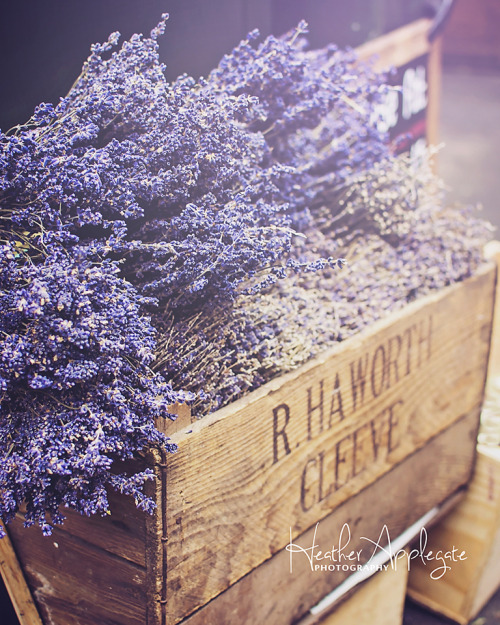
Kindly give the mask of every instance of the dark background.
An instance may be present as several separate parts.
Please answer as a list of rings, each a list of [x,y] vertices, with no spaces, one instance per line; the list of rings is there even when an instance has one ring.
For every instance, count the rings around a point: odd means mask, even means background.
[[[280,35],[305,18],[310,25],[310,43],[315,48],[334,42],[341,46],[354,46],[421,16],[432,2],[420,0],[267,0],[132,0],[19,0],[3,4],[0,15],[0,129],[5,130],[30,118],[35,106],[43,101],[55,103],[66,94],[78,75],[92,43],[105,41],[111,32],[119,31],[125,39],[135,32],[148,34],[165,11],[171,15],[166,32],[160,41],[161,60],[167,64],[167,77],[169,81],[185,71],[197,78],[205,74],[252,29],[259,28],[263,36],[270,34]]]

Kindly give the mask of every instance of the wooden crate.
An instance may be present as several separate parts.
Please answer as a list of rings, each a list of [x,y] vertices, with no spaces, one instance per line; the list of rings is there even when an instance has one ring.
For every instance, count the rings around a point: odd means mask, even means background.
[[[500,338],[500,289],[497,288],[486,388],[487,401],[483,413],[483,425],[477,450],[477,459],[471,482],[466,495],[457,507],[429,532],[428,549],[450,551],[455,547],[466,554],[466,560],[450,563],[451,569],[438,580],[429,578],[427,567],[418,559],[412,567],[409,579],[408,595],[415,601],[463,625],[469,623],[480,611],[500,586],[500,446]],[[500,243],[492,242],[487,246],[486,254],[500,262]]]
[[[475,435],[488,340],[493,274],[491,268],[470,282],[409,307],[289,376],[284,376],[243,400],[193,425],[184,407],[178,424],[187,424],[176,436],[182,448],[176,457],[151,456],[145,463],[156,468],[158,513],[153,519],[143,517],[127,499],[112,495],[113,516],[108,519],[85,519],[71,513],[65,526],[48,539],[22,529],[20,522],[9,527],[10,540],[1,543],[2,571],[22,624],[81,625],[99,622],[110,625],[190,623],[288,623],[300,617],[325,594],[345,581],[345,572],[330,572],[319,579],[302,561],[293,579],[284,574],[289,557],[285,539],[311,541],[315,521],[321,518],[321,537],[327,542],[338,541],[346,522],[357,529],[351,544],[361,548],[361,535],[374,537],[384,523],[394,537],[427,510],[461,489],[468,479],[474,454],[470,442]],[[424,59],[428,73],[427,140],[436,143],[439,72],[439,42],[428,43],[429,20],[420,20],[359,48],[361,58],[378,57],[378,68],[410,66],[415,59]],[[458,375],[444,351],[453,349],[473,356],[472,364]],[[469,309],[457,327],[436,338],[455,305]],[[447,394],[454,380],[472,382],[469,391],[450,398],[439,393],[440,379]],[[481,308],[471,308],[468,299],[477,293],[484,297]],[[418,396],[430,392],[423,403]],[[472,350],[472,337],[479,340]]]
[[[389,567],[388,569],[375,574],[346,601],[338,606],[335,611],[320,621],[319,625],[344,625],[348,624],[365,625],[402,625],[408,574],[408,569],[403,566],[393,568]]]
[[[459,554],[464,550],[466,559],[462,561],[449,562],[450,568],[440,579],[429,578],[428,569],[421,561],[416,561],[410,571],[408,595],[420,604],[462,625],[466,625],[478,614],[500,585],[500,449],[479,446],[475,470],[467,495],[457,507],[429,532],[427,550],[450,552],[454,547]]]
[[[44,625],[203,625],[209,623],[285,625],[303,617],[320,599],[352,574],[344,570],[313,570],[304,554],[294,555],[291,574],[289,544],[311,545],[315,538],[323,550],[338,544],[346,523],[351,534],[349,549],[360,551],[357,563],[369,560],[368,539],[376,541],[385,525],[392,538],[465,486],[472,470],[479,413],[483,398],[497,269],[493,263],[484,265],[474,277],[416,301],[328,351],[296,371],[278,378],[233,404],[181,429],[173,435],[181,449],[174,455],[156,454],[146,459],[159,476],[152,492],[158,507],[153,518],[138,512],[126,497],[112,496],[112,516],[102,519],[69,514],[66,524],[45,539],[37,528],[24,529],[20,520],[8,526],[10,540]]]

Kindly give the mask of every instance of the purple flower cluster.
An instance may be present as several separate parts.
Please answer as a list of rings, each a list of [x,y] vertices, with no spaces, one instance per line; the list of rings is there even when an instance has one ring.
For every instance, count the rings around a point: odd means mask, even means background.
[[[41,104],[28,122],[0,135],[0,517],[8,523],[24,502],[26,525],[38,523],[45,534],[62,521],[65,506],[85,514],[108,513],[107,488],[133,495],[138,506],[151,511],[152,503],[142,491],[150,471],[127,472],[121,463],[158,444],[173,452],[174,446],[154,427],[174,403],[195,402],[199,415],[219,407],[315,354],[326,341],[340,338],[343,326],[352,327],[353,307],[340,314],[342,300],[352,302],[353,285],[338,278],[350,245],[367,234],[389,244],[393,266],[401,261],[396,248],[417,255],[420,243],[411,243],[421,184],[408,167],[391,155],[385,137],[375,126],[372,113],[384,89],[382,78],[357,63],[353,55],[331,47],[315,53],[304,50],[304,24],[280,39],[269,37],[259,45],[253,32],[203,80],[182,76],[167,84],[159,58],[157,39],[165,27],[166,15],[148,38],[136,34],[119,48],[117,32],[103,45],[95,45],[73,87],[57,106]],[[325,310],[332,321],[323,325],[323,340],[310,328],[316,327]],[[452,266],[471,265],[455,245]],[[320,283],[328,286],[330,297],[320,296]],[[364,276],[378,284],[372,270]],[[332,285],[343,284],[347,297]]]
[[[275,284],[271,290],[252,297],[239,297],[233,310],[214,309],[208,306],[200,313],[180,323],[165,324],[158,347],[159,356],[153,365],[161,370],[168,365],[168,373],[173,383],[198,394],[192,406],[193,414],[200,417],[229,403],[277,376],[304,363],[335,343],[344,340],[385,316],[405,306],[408,302],[470,276],[482,261],[482,247],[491,235],[491,227],[470,211],[457,209],[437,210],[436,198],[422,198],[422,205],[413,213],[412,228],[398,234],[398,247],[374,233],[360,234],[344,251],[350,261],[341,274],[329,268],[311,273],[301,273],[289,276]],[[311,227],[303,244],[301,253],[307,260],[326,253],[332,246],[331,237]]]
[[[287,211],[294,226],[302,227],[318,218],[318,214],[326,205],[332,217],[340,221],[349,211],[342,202],[343,196],[357,178],[361,177],[381,160],[392,157],[386,135],[377,128],[376,110],[387,89],[383,75],[374,73],[369,67],[360,63],[352,52],[340,50],[333,45],[319,51],[306,51],[303,37],[307,24],[301,23],[296,29],[280,39],[269,37],[259,45],[255,43],[258,33],[254,32],[221,61],[208,77],[208,84],[215,92],[236,97],[243,95],[252,97],[258,103],[249,110],[243,121],[250,132],[264,138],[267,148],[267,157],[259,166],[258,176],[266,176],[264,186],[258,189],[260,196],[267,197],[272,188],[288,206]],[[379,219],[377,223],[370,223],[374,231],[386,227],[385,220]],[[365,222],[377,210],[362,209]],[[272,171],[273,187],[268,183]],[[386,208],[386,215],[394,221],[393,217]]]
[[[108,259],[96,264],[83,250],[73,249],[71,254],[54,250],[36,264],[25,255],[13,241],[1,246],[0,275],[0,316],[2,320],[0,346],[0,437],[2,454],[0,504],[3,521],[10,521],[23,501],[26,505],[26,524],[38,523],[49,534],[52,523],[61,522],[60,506],[70,507],[86,514],[107,512],[108,506],[106,485],[132,495],[139,506],[150,509],[152,504],[141,492],[144,481],[152,477],[148,471],[129,476],[120,469],[119,460],[127,459],[151,445],[163,445],[172,451],[175,447],[154,428],[154,418],[165,418],[170,404],[190,396],[175,392],[165,380],[150,369],[155,347],[155,330],[140,309],[148,303],[131,284],[120,278],[118,264]]]

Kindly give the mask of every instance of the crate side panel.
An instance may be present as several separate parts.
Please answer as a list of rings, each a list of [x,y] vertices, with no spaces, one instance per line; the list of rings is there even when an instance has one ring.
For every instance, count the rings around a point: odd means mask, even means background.
[[[70,509],[61,509],[66,518],[63,525],[55,528],[56,533],[62,531],[66,534],[85,541],[98,548],[143,567],[146,567],[146,549],[147,535],[146,526],[148,522],[147,516],[135,506],[133,498],[110,490],[108,496],[111,514],[106,516],[95,515],[91,516],[82,515]],[[151,467],[154,463],[151,458],[138,458],[120,464],[119,468],[125,472],[132,473],[143,471],[147,466]],[[24,540],[24,534],[16,530],[13,534],[13,539],[16,547],[18,541]],[[155,499],[153,483],[149,482],[145,485],[151,497]],[[20,527],[24,519],[19,513],[15,522]]]
[[[16,547],[17,555],[45,625],[140,625],[146,624],[146,576],[144,568],[76,537],[61,529],[55,529],[51,537],[44,537],[38,528],[25,528],[17,521],[8,525],[8,532]]]
[[[359,562],[366,562],[373,553],[374,548],[367,539],[377,542],[385,525],[393,540],[430,510],[466,484],[470,476],[475,453],[475,439],[478,421],[478,412],[474,411],[462,418],[375,482],[338,508],[316,526],[295,539],[293,543],[305,549],[315,544],[325,552],[344,546],[343,554],[347,556],[352,551],[361,551]],[[184,621],[182,625],[202,625],[206,623],[230,623],[243,622],[247,625],[279,625],[295,622],[328,593],[339,586],[352,572],[339,570],[316,570],[304,553],[296,552],[292,554],[285,548],[251,572]],[[349,562],[336,553],[335,560],[325,560],[326,564]],[[400,566],[407,566],[402,560]],[[357,555],[353,562],[357,564]]]
[[[145,544],[146,540],[146,527],[145,513],[137,509],[131,497],[127,497],[117,493],[111,492],[109,496],[111,515],[104,517],[96,515],[88,517],[70,510],[64,511],[66,519],[60,529],[66,533],[86,541],[99,548],[142,567],[146,566]],[[138,465],[137,470],[143,470],[142,465]]]
[[[127,624],[157,625],[154,620],[148,621],[143,617],[149,604],[145,569],[147,564],[147,542],[146,525],[149,520],[147,515],[136,507],[132,498],[111,491],[108,495],[112,512],[109,516],[83,516],[71,510],[65,510],[66,519],[63,525],[55,527],[51,537],[43,537],[38,527],[24,528],[22,513],[7,527],[16,555],[24,573],[31,592],[43,618],[44,625],[60,624],[69,625],[93,625],[96,621],[111,625],[119,623]],[[128,470],[143,470],[147,464],[143,458],[122,466]]]
[[[180,451],[168,461],[168,498],[166,523],[168,537],[167,610],[172,623],[201,606],[286,545],[291,530],[295,537],[372,483],[466,413],[478,409],[482,401],[490,337],[495,271],[491,266],[467,281],[419,301],[338,346],[335,350],[298,371],[269,384],[235,404],[204,419],[172,437],[180,442]]]

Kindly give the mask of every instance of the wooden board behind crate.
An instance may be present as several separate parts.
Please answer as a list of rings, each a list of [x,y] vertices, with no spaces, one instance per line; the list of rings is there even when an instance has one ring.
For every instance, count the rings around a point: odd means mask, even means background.
[[[425,95],[427,102],[425,114],[425,134],[428,146],[436,146],[439,142],[439,120],[441,92],[441,36],[430,42],[429,35],[432,25],[432,19],[422,18],[369,41],[356,48],[356,53],[361,60],[371,62],[377,71],[386,71],[413,65],[418,58],[425,66],[426,91]],[[433,156],[433,164],[436,164],[436,156]],[[394,134],[391,130],[391,137],[394,138]]]
[[[364,43],[356,48],[356,53],[361,60],[373,62],[376,69],[386,71],[393,67],[404,66],[412,60],[428,53],[431,47],[428,36],[433,21],[427,18],[422,18]]]
[[[339,345],[307,365],[268,384],[243,399],[195,423],[174,435],[181,451],[166,459],[166,466],[161,472],[164,516],[158,519],[158,535],[169,542],[157,552],[158,566],[167,574],[160,591],[167,623],[175,623],[204,604],[284,547],[290,538],[299,535],[426,444],[463,415],[478,409],[482,402],[490,338],[495,272],[490,264],[470,279],[416,302]]]
[[[0,568],[3,580],[9,593],[13,607],[19,621],[23,625],[28,623],[31,625],[42,625],[38,611],[33,601],[32,595],[8,535],[0,539]],[[4,528],[4,524],[0,522],[2,528]]]
[[[376,574],[359,588],[357,592],[344,603],[333,613],[318,621],[318,625],[344,625],[348,624],[365,625],[401,625],[405,600],[408,571],[406,567],[397,567],[382,571]]]
[[[500,62],[500,40],[498,36],[500,25],[500,3],[496,0],[457,0],[451,13],[449,21],[445,28],[443,41],[445,58],[450,61],[470,64],[479,61],[481,66],[489,66],[498,69]]]
[[[473,477],[466,498],[429,533],[429,549],[449,551],[455,547],[458,551],[465,551],[467,559],[452,565],[452,569],[438,580],[429,579],[428,572],[421,562],[417,562],[411,570],[409,585],[409,596],[416,601],[458,623],[465,625],[473,619],[496,591],[500,584],[500,450],[479,445],[478,456]]]

